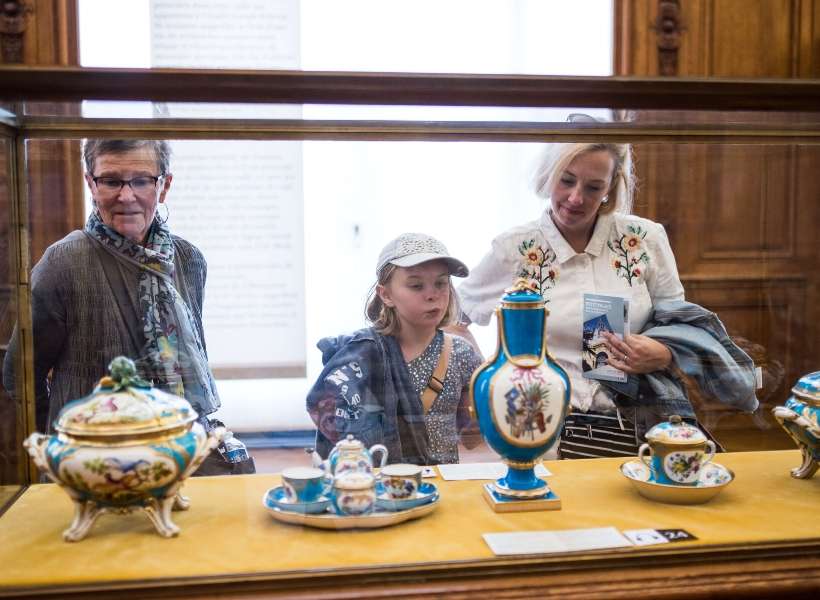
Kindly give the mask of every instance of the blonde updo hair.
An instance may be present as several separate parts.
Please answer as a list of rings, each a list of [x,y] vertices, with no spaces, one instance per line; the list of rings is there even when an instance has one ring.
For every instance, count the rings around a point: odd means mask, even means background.
[[[387,286],[399,267],[393,264],[386,264],[379,272],[376,284],[370,290],[366,304],[365,313],[366,318],[381,335],[392,335],[400,331],[400,321],[395,307],[386,306],[377,292],[377,285]],[[446,311],[437,327],[441,327],[454,324],[456,318],[460,313],[460,309],[457,296],[453,287],[451,277],[448,277],[449,295],[449,301]]]
[[[556,143],[548,145],[541,159],[534,178],[535,191],[538,196],[548,199],[555,188],[558,180],[574,159],[581,155],[592,152],[605,151],[612,156],[614,163],[612,178],[607,195],[608,201],[601,204],[598,210],[599,214],[618,212],[628,214],[632,212],[632,199],[634,188],[634,176],[631,146],[627,144],[597,143]]]

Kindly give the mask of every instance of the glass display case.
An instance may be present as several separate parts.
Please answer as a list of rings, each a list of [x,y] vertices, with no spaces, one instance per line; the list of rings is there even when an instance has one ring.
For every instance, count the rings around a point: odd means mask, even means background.
[[[12,395],[0,389],[0,595],[82,597],[107,592],[141,597],[221,594],[343,597],[350,594],[531,596],[537,594],[674,594],[798,597],[820,588],[820,525],[816,517],[820,479],[791,477],[802,455],[772,415],[801,376],[820,369],[820,245],[815,231],[820,220],[820,83],[813,80],[764,81],[269,71],[131,70],[1,67],[0,77],[0,349],[4,359],[16,328]],[[687,299],[717,314],[731,340],[755,363],[759,409],[744,413],[686,381],[698,422],[722,450],[715,458],[731,472],[731,485],[703,505],[657,502],[638,493],[622,470],[625,458],[544,461],[550,485],[561,497],[561,510],[495,513],[482,498],[482,482],[445,480],[440,470],[430,472],[439,496],[431,514],[384,528],[326,530],[272,519],[264,500],[286,464],[310,465],[301,449],[253,475],[190,478],[184,485],[192,507],[173,518],[183,531],[175,539],[160,538],[141,515],[105,515],[77,545],[63,541],[61,533],[71,519],[71,501],[57,485],[45,483],[22,442],[49,423],[36,399],[32,305],[49,300],[31,296],[32,269],[51,245],[85,224],[90,205],[82,160],[83,139],[170,140],[173,150],[167,219],[174,232],[198,246],[209,262],[203,316],[208,355],[223,401],[218,417],[237,432],[313,431],[303,398],[323,366],[314,345],[319,338],[364,326],[361,313],[381,246],[404,230],[434,234],[471,267],[477,265],[499,233],[544,214],[545,204],[532,193],[531,175],[546,145],[563,142],[631,143],[637,182],[632,212],[664,226]],[[606,544],[609,534],[648,529],[674,532],[660,544]],[[483,464],[499,458],[484,444],[459,448],[462,464]],[[495,352],[496,329],[471,327],[485,357]],[[491,545],[492,534],[515,534],[509,551]],[[108,364],[103,349],[87,363]]]

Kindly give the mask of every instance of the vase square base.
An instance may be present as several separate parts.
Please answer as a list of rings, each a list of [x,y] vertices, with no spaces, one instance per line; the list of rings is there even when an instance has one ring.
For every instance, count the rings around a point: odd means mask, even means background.
[[[494,491],[492,482],[483,485],[483,495],[485,499],[494,512],[519,512],[553,510],[559,510],[561,507],[561,500],[553,491],[549,490],[544,496],[527,499],[515,499],[503,497]]]

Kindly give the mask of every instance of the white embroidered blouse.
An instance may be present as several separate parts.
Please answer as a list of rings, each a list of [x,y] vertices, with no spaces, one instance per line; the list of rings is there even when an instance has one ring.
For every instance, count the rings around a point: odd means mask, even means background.
[[[617,214],[599,215],[593,234],[583,253],[576,253],[555,226],[547,209],[538,220],[510,229],[493,240],[492,248],[458,289],[462,310],[474,324],[487,325],[505,289],[520,277],[526,278],[545,297],[550,312],[547,322],[547,348],[569,375],[572,388],[572,407],[580,411],[614,412],[615,405],[607,392],[597,381],[583,378],[581,362],[583,293],[618,295],[629,299],[630,331],[640,332],[650,316],[653,302],[661,300],[681,300],[685,297],[673,253],[662,225],[634,215]]]

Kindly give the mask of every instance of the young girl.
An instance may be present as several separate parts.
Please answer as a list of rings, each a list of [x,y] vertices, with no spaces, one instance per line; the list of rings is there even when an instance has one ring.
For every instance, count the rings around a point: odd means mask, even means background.
[[[323,370],[307,397],[307,409],[317,427],[316,449],[324,458],[339,439],[351,433],[368,447],[379,442],[388,448],[389,462],[410,462],[418,464],[457,463],[459,434],[470,422],[467,406],[467,390],[472,373],[481,363],[481,356],[462,338],[444,334],[440,328],[453,322],[460,313],[449,276],[466,277],[469,271],[462,262],[450,256],[442,243],[427,235],[407,232],[390,242],[381,252],[377,267],[377,282],[366,305],[366,316],[373,326],[348,335],[321,339],[317,345],[322,352]]]

